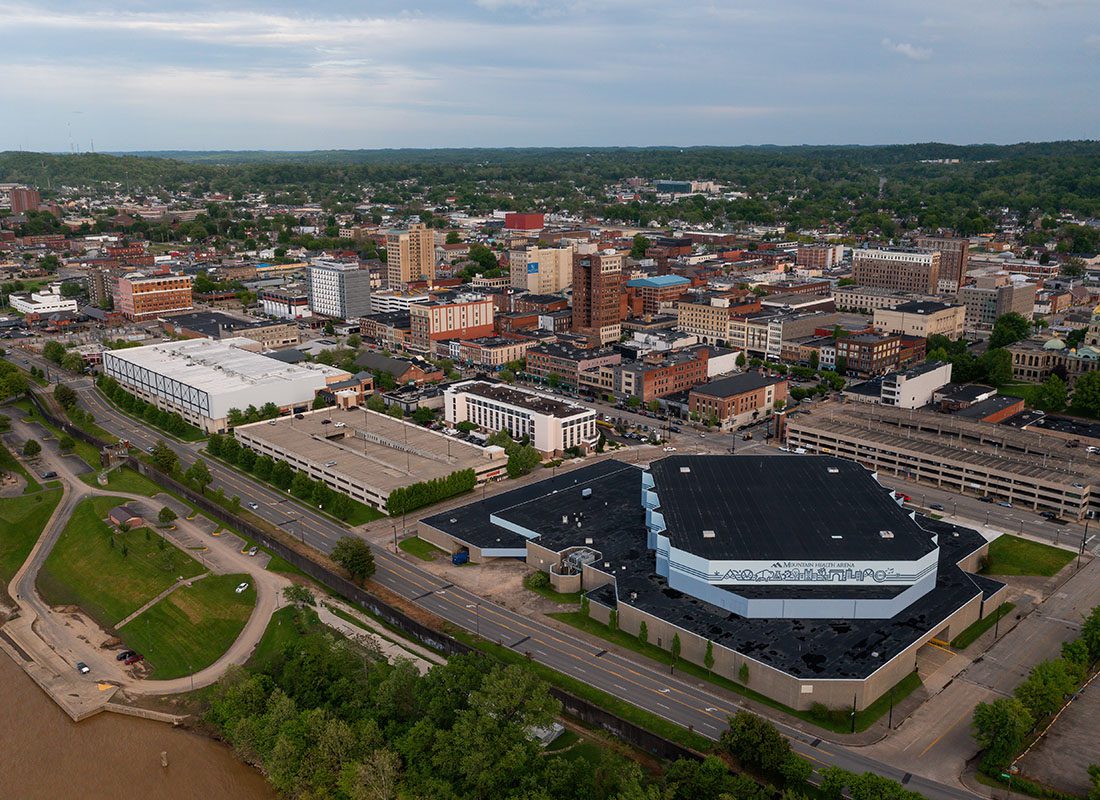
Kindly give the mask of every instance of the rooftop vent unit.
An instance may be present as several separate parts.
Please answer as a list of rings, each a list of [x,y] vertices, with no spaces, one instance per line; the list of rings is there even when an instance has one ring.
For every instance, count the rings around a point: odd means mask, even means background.
[[[586,537],[585,542],[586,545],[593,545],[593,539],[590,537]]]
[[[831,538],[835,540],[839,540],[843,538],[843,536],[841,535],[832,535]]]
[[[569,520],[569,514],[568,516],[567,514],[562,516],[562,524],[568,524]]]
[[[828,467],[826,471],[830,474],[837,474],[839,473],[839,469],[835,467]]]
[[[687,466],[681,466],[680,468],[680,472],[683,473],[689,473],[691,472],[691,468]]]
[[[879,533],[880,538],[885,539],[893,539],[895,535],[892,530],[880,530]]]
[[[716,534],[714,530],[708,530],[703,530],[702,535],[704,539],[711,539],[715,538]]]
[[[592,496],[593,492],[592,488],[589,487],[582,489],[581,496],[584,498],[588,498]]]

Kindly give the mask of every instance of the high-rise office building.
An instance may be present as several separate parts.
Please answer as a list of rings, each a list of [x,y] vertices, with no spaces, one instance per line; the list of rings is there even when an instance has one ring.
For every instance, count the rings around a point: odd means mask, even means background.
[[[510,278],[512,286],[536,294],[551,294],[560,292],[570,287],[573,273],[573,250],[572,246],[554,247],[543,247],[531,246],[523,249],[513,250],[509,252]]]
[[[573,261],[573,331],[587,335],[591,339],[601,345],[616,341],[621,337],[621,323],[623,316],[622,255],[612,250],[603,253],[575,254]]]
[[[882,288],[929,294],[934,294],[939,291],[940,255],[938,251],[919,249],[860,249],[853,252],[852,276],[858,286]]]
[[[370,313],[370,270],[359,269],[358,264],[323,261],[319,261],[309,265],[307,287],[310,308],[314,313],[346,320],[355,319]]]
[[[409,283],[424,278],[432,281],[435,276],[435,256],[434,235],[431,229],[422,223],[411,224],[407,230],[391,230],[387,232],[386,240],[387,262],[387,284],[390,289],[399,288]]]
[[[939,237],[923,236],[917,238],[916,243],[920,248],[938,251],[940,255],[939,288],[941,292],[956,293],[967,273],[969,257],[969,240],[965,238],[951,237]]]
[[[1003,273],[978,277],[975,284],[961,287],[958,300],[965,306],[965,327],[967,331],[987,330],[992,328],[997,318],[1007,313],[1016,312],[1028,319],[1033,316],[1037,284],[1013,281],[1009,275]]]

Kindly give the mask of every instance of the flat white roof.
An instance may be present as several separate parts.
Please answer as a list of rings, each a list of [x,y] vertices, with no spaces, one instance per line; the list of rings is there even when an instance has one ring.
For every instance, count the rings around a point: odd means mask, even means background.
[[[321,364],[309,363],[288,364],[252,351],[258,343],[242,336],[217,340],[203,338],[166,342],[105,353],[105,357],[119,359],[212,394],[223,394],[245,389],[253,390],[266,385],[282,387],[291,382],[313,379],[317,388],[322,388],[329,378],[343,378],[349,374],[342,370]]]

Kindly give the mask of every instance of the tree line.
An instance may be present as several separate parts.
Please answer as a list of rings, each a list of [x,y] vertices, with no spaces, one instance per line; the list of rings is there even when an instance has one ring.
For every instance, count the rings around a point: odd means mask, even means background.
[[[285,461],[275,459],[268,455],[261,455],[242,445],[232,434],[213,434],[208,439],[206,449],[210,454],[227,462],[284,491],[288,491],[297,498],[319,507],[341,520],[347,520],[354,512],[354,501],[346,495],[331,488],[323,481],[311,479],[305,472],[297,470]]]
[[[101,375],[96,378],[96,386],[114,403],[123,410],[168,433],[180,437],[201,435],[201,430],[190,424],[177,412],[167,411],[147,402],[125,390],[113,377]]]
[[[457,471],[443,477],[415,483],[405,487],[399,487],[391,491],[387,498],[386,505],[387,513],[393,516],[408,513],[415,510],[473,490],[476,484],[475,470],[471,468]]]

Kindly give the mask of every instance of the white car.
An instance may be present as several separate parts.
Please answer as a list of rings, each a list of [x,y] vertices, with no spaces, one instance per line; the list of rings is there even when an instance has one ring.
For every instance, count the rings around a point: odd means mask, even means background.
[[[248,555],[251,557],[255,557],[258,553],[258,547],[254,546],[248,550]]]
[[[249,502],[248,507],[253,510],[258,510],[259,506],[257,503],[253,502]]]
[[[241,582],[235,589],[235,593],[240,594],[247,590],[249,588],[249,584],[246,582]]]

